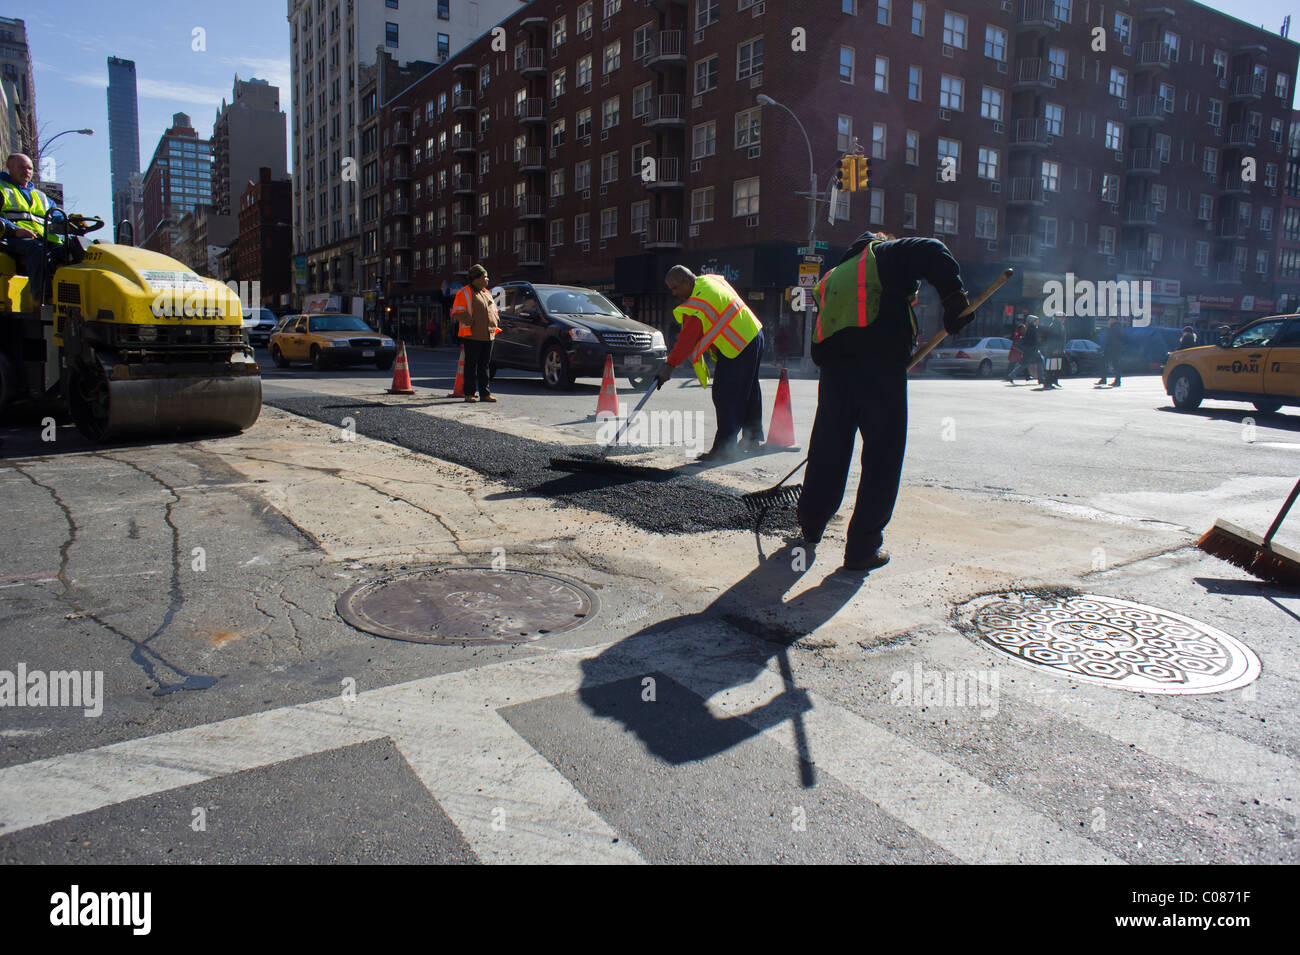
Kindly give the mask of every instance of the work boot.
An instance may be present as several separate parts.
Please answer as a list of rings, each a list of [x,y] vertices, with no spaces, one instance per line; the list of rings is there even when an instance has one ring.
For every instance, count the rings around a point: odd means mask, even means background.
[[[1117,377],[1111,384],[1112,387],[1119,387],[1121,384],[1121,380]]]
[[[846,560],[841,569],[848,572],[859,573],[869,572],[883,566],[889,562],[890,558],[889,554],[883,550],[877,550],[875,554],[865,558],[850,560]]]
[[[493,395],[489,394],[481,397],[480,401],[489,402],[495,403],[499,400]]]
[[[464,403],[476,403],[478,400],[477,396],[469,395],[464,398]]]
[[[739,449],[734,446],[720,448],[716,446],[696,457],[696,462],[711,463],[729,463],[740,459],[741,455]]]
[[[1096,384],[1096,386],[1102,386],[1106,385],[1106,380],[1103,376]]]
[[[762,443],[761,439],[747,438],[743,438],[739,443],[738,449],[741,454],[748,455],[759,453],[762,449]]]

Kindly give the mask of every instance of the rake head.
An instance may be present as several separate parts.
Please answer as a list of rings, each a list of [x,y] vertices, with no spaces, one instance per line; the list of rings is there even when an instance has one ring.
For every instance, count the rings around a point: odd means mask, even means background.
[[[781,506],[792,506],[797,504],[802,490],[802,484],[783,486],[747,493],[741,496],[745,505],[752,513],[761,517],[768,509]]]

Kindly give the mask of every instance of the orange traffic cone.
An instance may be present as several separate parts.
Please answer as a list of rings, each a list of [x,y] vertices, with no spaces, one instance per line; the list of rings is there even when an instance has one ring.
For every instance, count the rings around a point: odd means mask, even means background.
[[[448,397],[464,397],[464,375],[465,359],[464,346],[461,344],[459,359],[453,390]]]
[[[399,342],[398,351],[394,369],[393,386],[388,390],[388,394],[411,395],[416,394],[412,388],[404,342]]]
[[[596,413],[597,418],[607,415],[615,417],[619,416],[619,408],[614,377],[612,355],[607,354],[600,396]]]
[[[773,415],[769,426],[766,447],[787,449],[796,448],[790,388],[786,369],[782,368]]]

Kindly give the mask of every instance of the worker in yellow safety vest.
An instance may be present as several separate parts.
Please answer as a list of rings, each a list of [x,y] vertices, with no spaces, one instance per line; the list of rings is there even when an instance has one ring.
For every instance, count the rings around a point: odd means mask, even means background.
[[[4,200],[0,212],[0,248],[25,263],[27,275],[34,281],[48,284],[51,271],[47,257],[47,245],[60,246],[63,240],[61,236],[54,235],[46,236],[44,224],[46,213],[55,205],[41,190],[32,185],[33,167],[31,159],[24,154],[16,153],[8,157],[5,170],[0,173],[0,196]]]
[[[700,456],[701,461],[728,461],[758,450],[763,442],[762,403],[759,374],[765,342],[761,323],[728,281],[717,275],[696,275],[683,265],[674,265],[666,275],[666,284],[679,303],[672,314],[682,327],[674,348],[656,374],[660,387],[667,382],[676,367],[688,359],[700,376],[704,354],[713,348],[717,355],[712,393],[717,420],[717,430],[712,448]]]

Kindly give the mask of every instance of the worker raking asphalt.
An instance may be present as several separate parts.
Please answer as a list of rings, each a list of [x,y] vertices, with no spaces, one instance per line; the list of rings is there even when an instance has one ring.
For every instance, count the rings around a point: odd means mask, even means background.
[[[336,396],[268,399],[265,404],[337,427],[346,416],[354,419],[357,433],[465,467],[530,494],[551,499],[559,503],[606,514],[661,534],[753,529],[753,519],[735,491],[697,477],[684,475],[655,480],[600,473],[567,473],[551,468],[549,459],[558,453],[573,453],[574,448],[522,438],[485,428],[424,414],[412,409],[369,402],[349,402]],[[762,524],[766,533],[795,529],[792,511],[785,509],[771,513]]]

